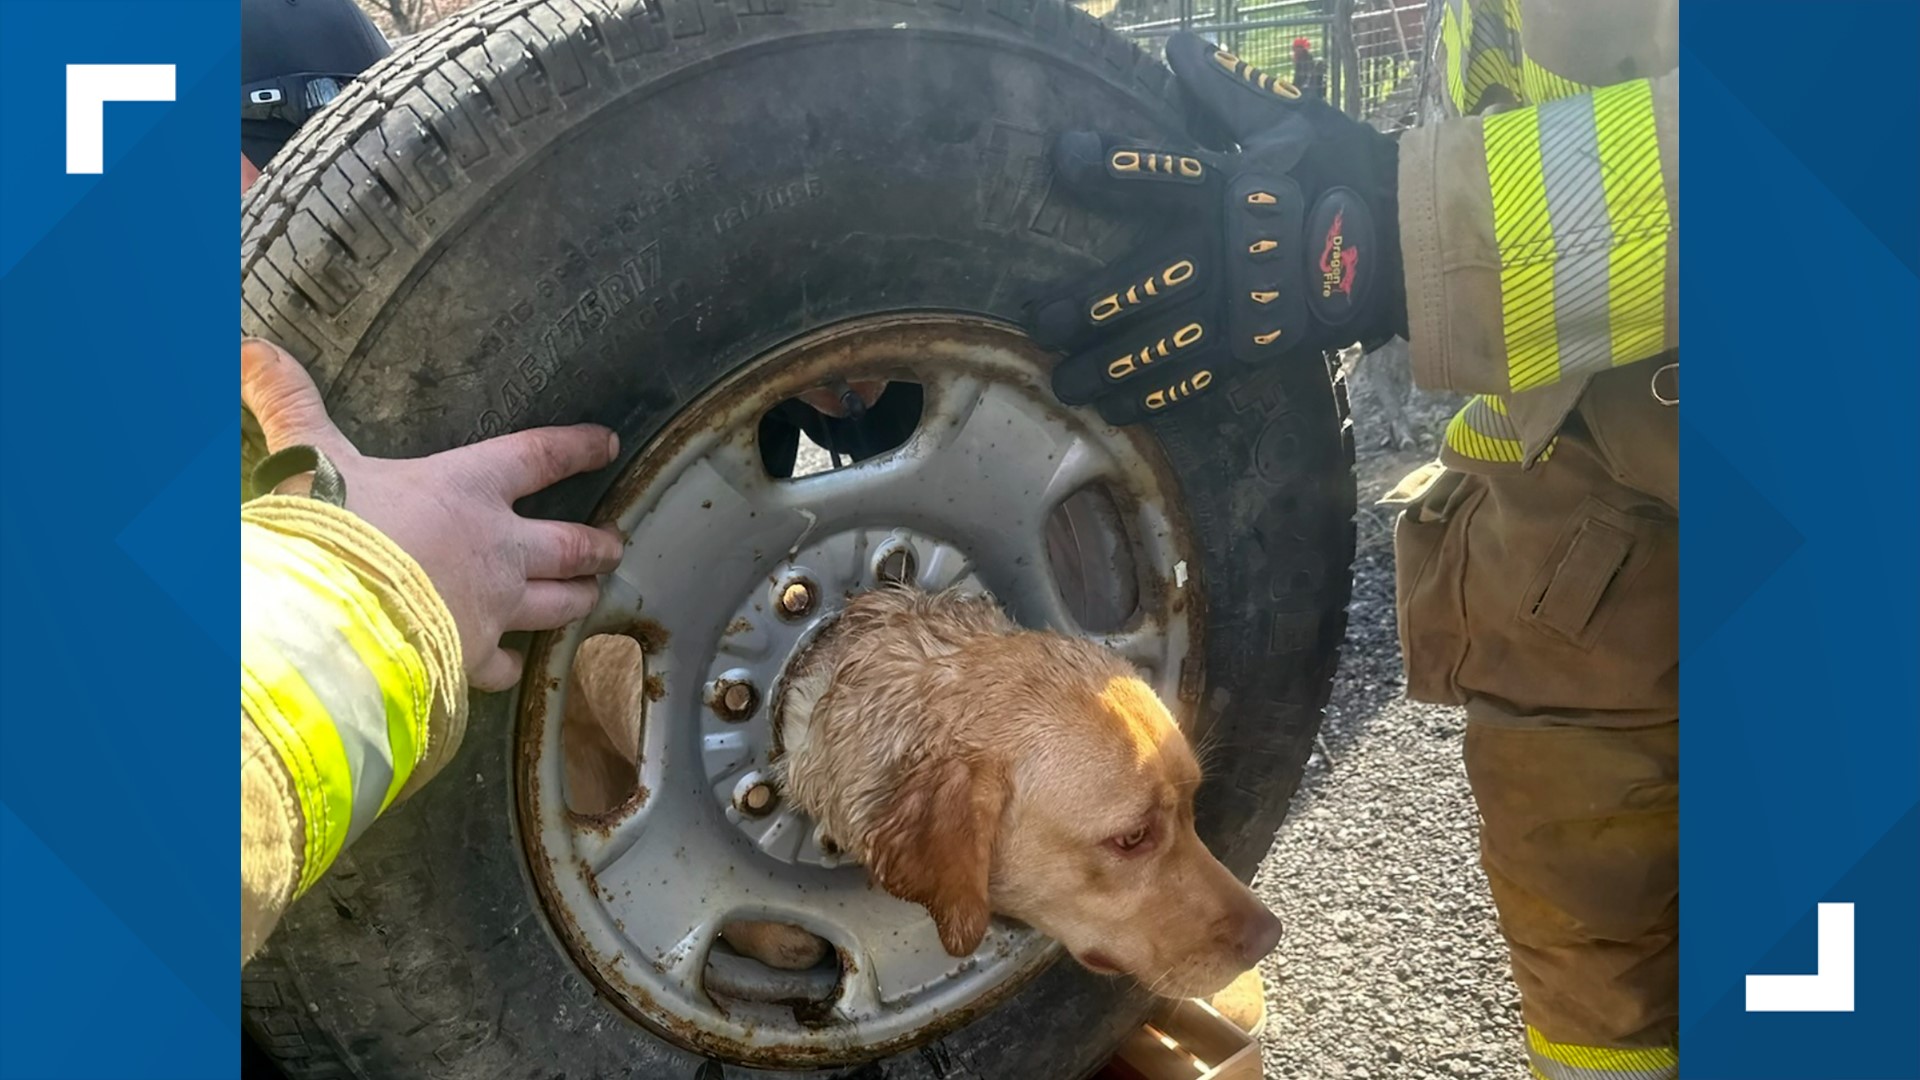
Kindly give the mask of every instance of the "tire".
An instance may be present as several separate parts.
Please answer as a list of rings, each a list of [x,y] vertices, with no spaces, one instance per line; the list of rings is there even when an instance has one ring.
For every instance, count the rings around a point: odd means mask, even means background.
[[[407,43],[327,110],[277,160],[243,205],[242,331],[275,339],[310,365],[342,429],[367,453],[409,457],[548,422],[598,421],[618,430],[628,460],[682,407],[747,359],[810,330],[861,315],[908,309],[960,310],[1014,321],[1027,294],[1127,251],[1139,226],[1089,214],[1051,190],[1045,150],[1052,133],[1092,126],[1166,139],[1179,129],[1166,69],[1095,22],[1050,0],[503,0],[482,5]],[[370,830],[288,914],[266,953],[243,971],[244,1028],[290,1078],[510,1077],[717,1080],[750,1072],[679,1048],[603,1002],[557,944],[536,901],[513,822],[513,694],[477,696],[465,744],[444,775]],[[1343,634],[1353,545],[1351,451],[1342,390],[1319,364],[1259,371],[1157,422],[1154,432],[1183,486],[1177,497],[1205,559],[1192,571],[1208,601],[1204,672],[1186,672],[1209,749],[1197,825],[1214,852],[1245,879],[1268,849],[1312,746]],[[1062,963],[1033,980],[996,1009],[936,1041],[865,1065],[751,1076],[916,1080],[1082,1077],[1099,1065],[1145,1010],[1137,990]],[[605,492],[614,469],[544,492],[527,511],[584,520]]]

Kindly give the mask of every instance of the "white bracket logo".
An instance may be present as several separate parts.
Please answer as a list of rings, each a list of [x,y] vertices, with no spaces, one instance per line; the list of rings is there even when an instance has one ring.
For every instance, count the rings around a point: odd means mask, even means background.
[[[1814,975],[1746,975],[1746,1012],[1854,1012],[1855,938],[1854,903],[1820,903],[1817,907],[1817,963]]]
[[[71,64],[66,66],[66,173],[71,174],[99,174],[103,172],[104,104],[110,101],[175,101],[175,66],[170,64]]]

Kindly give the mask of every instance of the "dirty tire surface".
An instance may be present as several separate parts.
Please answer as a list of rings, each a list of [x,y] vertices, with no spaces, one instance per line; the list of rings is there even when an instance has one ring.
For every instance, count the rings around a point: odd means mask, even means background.
[[[373,455],[417,455],[548,422],[597,421],[618,430],[629,461],[673,415],[734,367],[789,338],[854,317],[896,310],[959,310],[1013,320],[1033,290],[1116,258],[1140,239],[1141,224],[1093,216],[1053,192],[1044,151],[1057,131],[1097,127],[1165,141],[1178,129],[1164,67],[1082,15],[1045,0],[657,0],[507,0],[481,5],[407,43],[327,110],[276,161],[242,206],[242,332],[274,338],[310,366],[344,432]],[[372,828],[288,914],[265,954],[243,971],[243,1023],[292,1080],[411,1077],[928,1080],[1074,1079],[1099,1065],[1145,1007],[1131,987],[1058,964],[989,1013],[931,1043],[863,1065],[811,1071],[751,1071],[686,1051],[610,1006],[564,954],[533,897],[513,819],[513,694],[477,697],[463,749],[441,777]],[[1184,485],[1178,499],[1202,550],[1190,573],[1208,598],[1205,667],[1184,673],[1209,753],[1197,824],[1216,852],[1245,878],[1267,850],[1310,752],[1345,624],[1353,496],[1343,397],[1318,364],[1263,371],[1197,402],[1154,431]],[[564,483],[525,505],[529,513],[584,520],[609,485],[612,471]]]

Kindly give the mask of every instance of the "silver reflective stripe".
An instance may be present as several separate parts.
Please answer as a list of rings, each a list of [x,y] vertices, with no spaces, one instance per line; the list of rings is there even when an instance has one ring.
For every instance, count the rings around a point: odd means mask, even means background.
[[[1540,155],[1549,219],[1557,253],[1553,269],[1553,314],[1558,345],[1559,379],[1610,368],[1612,355],[1609,321],[1609,264],[1612,247],[1612,233],[1603,182],[1593,98],[1583,95],[1538,105]]]
[[[350,844],[377,818],[394,775],[383,692],[374,674],[350,644],[338,623],[341,614],[306,593],[287,589],[282,595],[283,603],[258,606],[263,610],[250,610],[247,632],[263,637],[300,673],[331,719],[351,771],[352,810],[345,843]]]

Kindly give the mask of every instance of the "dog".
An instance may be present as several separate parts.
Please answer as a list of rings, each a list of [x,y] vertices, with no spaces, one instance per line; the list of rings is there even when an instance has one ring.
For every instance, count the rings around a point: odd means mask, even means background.
[[[773,774],[789,802],[805,812],[888,893],[926,908],[948,953],[965,957],[979,946],[994,914],[1019,920],[1060,941],[1078,962],[1094,972],[1132,976],[1154,992],[1171,997],[1205,996],[1225,986],[1276,947],[1282,924],[1205,846],[1195,831],[1193,801],[1202,774],[1194,752],[1163,703],[1125,660],[1085,639],[1018,628],[989,598],[955,592],[928,594],[895,586],[858,595],[795,664],[776,702],[781,755]],[[779,923],[735,922],[721,931],[733,949],[776,967],[804,967],[819,959],[826,946],[805,930]]]

